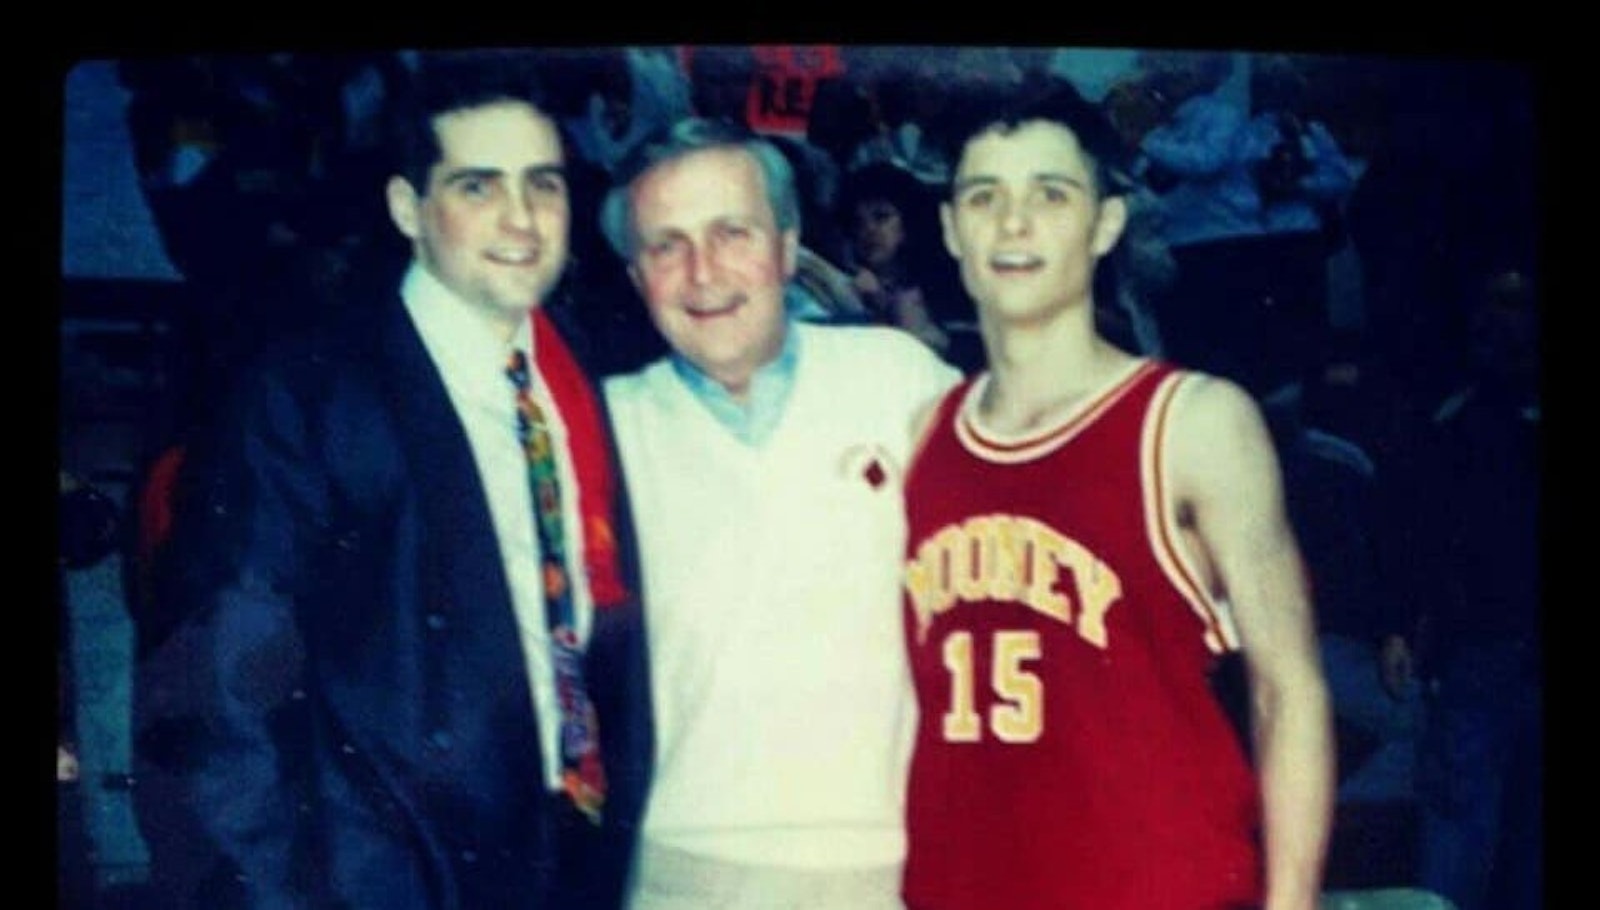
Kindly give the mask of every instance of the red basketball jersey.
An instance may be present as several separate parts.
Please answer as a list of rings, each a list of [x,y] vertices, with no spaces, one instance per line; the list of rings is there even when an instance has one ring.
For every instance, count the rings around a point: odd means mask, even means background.
[[[968,382],[948,395],[906,478],[909,527],[904,606],[905,633],[921,712],[908,794],[909,849],[905,893],[910,910],[1206,910],[1250,906],[1261,899],[1257,785],[1241,742],[1208,683],[1217,656],[1238,646],[1224,607],[1210,599],[1176,544],[1162,469],[1164,433],[1171,405],[1187,374],[1143,359],[1053,427],[1006,440],[980,430],[972,420],[986,377]]]

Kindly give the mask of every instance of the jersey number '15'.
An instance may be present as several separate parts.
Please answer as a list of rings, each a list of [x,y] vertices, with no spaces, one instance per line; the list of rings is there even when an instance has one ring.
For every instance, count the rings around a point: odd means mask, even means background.
[[[997,700],[988,709],[988,727],[1001,742],[1024,744],[1036,741],[1042,733],[1044,688],[1039,677],[1022,666],[1025,662],[1039,658],[1042,654],[1039,633],[1031,630],[993,632],[990,684]],[[942,648],[942,662],[951,675],[951,708],[942,717],[942,733],[946,742],[979,742],[983,734],[983,719],[976,709],[973,633],[959,630],[946,636]]]

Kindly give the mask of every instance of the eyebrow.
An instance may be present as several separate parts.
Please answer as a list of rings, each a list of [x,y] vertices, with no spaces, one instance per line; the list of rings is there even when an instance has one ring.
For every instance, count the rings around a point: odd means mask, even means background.
[[[469,180],[498,179],[505,175],[505,171],[499,168],[489,167],[469,167],[453,170],[444,176],[442,183],[447,185],[454,184]],[[555,176],[566,179],[566,167],[561,164],[547,164],[532,166],[523,170],[524,177],[532,177]]]
[[[704,226],[713,229],[735,227],[754,231],[763,229],[763,219],[757,214],[743,215],[730,214],[715,217],[704,222]],[[693,238],[697,232],[697,228],[674,224],[667,224],[639,230],[637,235],[644,241],[672,237]]]
[[[995,185],[999,182],[996,178],[979,175],[973,177],[959,178],[952,183],[952,194],[959,194],[975,186]]]
[[[1086,181],[1070,174],[1059,172],[1043,172],[1032,174],[1029,181],[1044,183],[1065,183],[1086,191],[1090,188]],[[999,184],[998,178],[984,175],[975,176],[956,180],[952,186],[952,193],[958,194],[976,186],[990,186]]]
[[[546,164],[531,167],[524,170],[524,177],[536,177],[555,176],[565,180],[567,176],[567,170],[564,164]]]
[[[1066,183],[1084,190],[1088,190],[1089,186],[1086,181],[1074,175],[1056,172],[1047,172],[1035,175],[1035,179],[1040,182],[1051,183]]]

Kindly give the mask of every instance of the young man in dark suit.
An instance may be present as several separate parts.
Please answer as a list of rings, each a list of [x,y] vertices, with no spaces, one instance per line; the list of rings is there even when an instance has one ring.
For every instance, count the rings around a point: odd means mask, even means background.
[[[274,346],[241,370],[212,442],[192,467],[197,491],[175,525],[176,583],[197,639],[206,723],[186,792],[209,834],[236,868],[237,893],[206,905],[403,910],[612,907],[618,904],[649,773],[652,732],[645,647],[626,504],[603,411],[544,308],[566,265],[571,213],[561,136],[536,83],[515,57],[454,54],[422,60],[412,94],[402,97],[386,206],[413,255],[382,301],[359,301],[305,337]]]

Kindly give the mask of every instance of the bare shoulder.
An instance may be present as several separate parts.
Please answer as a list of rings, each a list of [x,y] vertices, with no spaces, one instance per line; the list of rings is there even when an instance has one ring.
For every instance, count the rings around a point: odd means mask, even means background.
[[[1259,406],[1249,392],[1233,380],[1206,373],[1190,372],[1185,374],[1184,384],[1174,402],[1172,424],[1175,431],[1200,437],[1203,443],[1221,442],[1213,437],[1218,434],[1226,435],[1231,431],[1254,428],[1264,430],[1265,426]]]
[[[1169,429],[1169,441],[1174,477],[1182,490],[1196,483],[1206,486],[1221,484],[1231,487],[1275,478],[1278,467],[1270,435],[1260,407],[1247,390],[1229,379],[1202,373],[1190,373],[1174,400]]]

